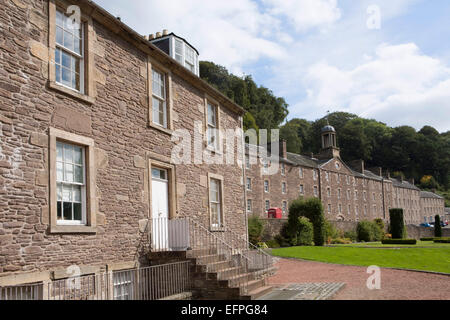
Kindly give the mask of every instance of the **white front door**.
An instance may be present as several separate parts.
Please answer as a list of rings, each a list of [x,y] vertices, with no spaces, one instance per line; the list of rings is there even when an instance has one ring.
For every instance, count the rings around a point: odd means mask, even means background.
[[[167,170],[152,168],[152,183],[151,190],[152,197],[151,201],[152,209],[152,242],[154,250],[169,250],[168,238],[168,221],[169,215],[168,192],[168,181]]]

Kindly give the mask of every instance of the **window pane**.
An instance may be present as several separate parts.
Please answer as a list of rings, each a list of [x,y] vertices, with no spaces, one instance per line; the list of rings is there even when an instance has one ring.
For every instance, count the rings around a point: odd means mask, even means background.
[[[58,183],[57,186],[57,201],[61,201],[62,199],[62,184]]]
[[[73,203],[73,206],[74,220],[81,221],[82,219],[82,210],[81,203]]]
[[[56,28],[56,43],[62,45],[64,45],[63,40],[63,30],[61,28],[57,27]]]
[[[74,166],[71,164],[67,164],[67,162],[64,166],[65,177],[64,181],[69,182],[74,182]]]
[[[55,51],[55,63],[57,64],[61,64],[61,50],[58,48],[56,48]]]
[[[71,202],[72,200],[72,189],[70,185],[63,185],[62,195],[63,197],[63,201]]]
[[[61,67],[58,65],[56,65],[55,68],[55,74],[56,82],[61,82]]]
[[[64,16],[62,12],[58,11],[56,11],[56,25],[59,26],[63,26]]]
[[[73,149],[73,162],[76,164],[80,164],[80,166],[83,162],[82,161],[82,148],[78,147],[79,146],[74,146]]]
[[[83,167],[81,166],[74,166],[75,170],[74,175],[74,182],[81,183],[85,182],[84,181],[83,176]]]
[[[67,67],[65,68],[71,69],[72,63],[71,64],[72,57],[71,55],[63,51],[62,54],[62,66]]]
[[[73,35],[66,31],[64,31],[64,47],[68,49],[73,51],[74,49],[74,40]]]
[[[61,220],[62,216],[62,202],[58,201],[57,204],[57,219],[60,220]]]
[[[72,220],[72,203],[68,203],[64,202],[63,207],[63,212],[64,220]]]
[[[81,55],[81,47],[82,47],[81,43],[81,39],[76,37],[74,37],[74,49],[73,51]]]
[[[62,162],[58,162],[56,163],[57,177],[57,181],[64,181],[63,172],[63,164]]]
[[[216,108],[210,104],[208,104],[208,123],[211,125],[216,126],[216,118],[215,111],[216,113]]]
[[[63,68],[62,69],[62,83],[70,87],[71,87],[71,73],[69,69]]]
[[[73,163],[73,146],[68,144],[64,144],[64,161],[66,162]]]

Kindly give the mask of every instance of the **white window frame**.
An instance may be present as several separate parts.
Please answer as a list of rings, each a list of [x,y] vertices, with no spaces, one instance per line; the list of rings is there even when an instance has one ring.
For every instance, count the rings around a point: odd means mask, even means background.
[[[55,83],[61,86],[66,88],[80,93],[81,94],[85,94],[84,74],[85,76],[85,59],[84,55],[85,47],[85,30],[84,23],[80,20],[81,35],[80,40],[81,44],[80,49],[80,54],[74,51],[57,42],[56,33],[57,35],[57,29],[60,28],[63,30],[63,38],[65,31],[71,33],[74,37],[74,34],[69,30],[65,30],[63,25],[58,27],[56,15],[55,18],[55,40],[55,66],[54,70],[55,74]],[[80,88],[78,89],[67,85],[62,82],[62,69],[66,67],[62,67],[62,52],[60,59],[60,77],[61,81],[57,81],[56,72],[56,50],[58,49],[65,52],[76,59],[79,59],[80,69],[79,75],[80,81]],[[67,17],[63,10],[56,6],[55,15],[61,13],[65,18],[70,20],[71,18]],[[72,75],[72,65],[71,67],[71,77]]]
[[[225,218],[224,220],[223,187],[223,178],[212,174],[210,174],[209,179],[209,191],[208,189],[209,195],[210,221],[210,225],[212,230],[216,230],[224,228],[224,224]],[[218,191],[217,200],[213,201],[212,196],[212,190],[213,192],[212,185],[217,182],[218,187]],[[214,205],[217,209],[217,223],[213,223],[213,211],[212,209]]]
[[[215,151],[219,151],[220,147],[219,134],[219,106],[213,102],[207,101],[206,106],[206,119],[207,141],[207,147],[212,150]],[[213,115],[214,123],[210,123],[209,119],[210,105],[213,112]],[[214,137],[214,141],[212,141],[211,137]]]
[[[252,199],[247,199],[247,212],[250,213],[252,212]]]
[[[251,178],[247,178],[249,177],[245,178],[247,179],[246,183],[247,187],[247,191],[251,191],[252,189],[252,182]]]
[[[282,182],[282,194],[286,194],[287,192],[287,186],[286,182]]]
[[[268,180],[264,180],[264,191],[265,193],[269,193],[270,191],[270,184]]]
[[[64,220],[64,201],[61,200],[61,215],[62,219],[57,218],[56,225],[86,225],[87,221],[86,210],[87,206],[86,195],[86,170],[85,151],[85,147],[73,143],[57,140],[56,145],[58,151],[58,145],[62,145],[64,150],[64,145],[71,146],[75,146],[81,148],[82,154],[82,177],[83,181],[81,183],[77,182],[69,182],[64,180],[66,179],[60,180],[56,179],[57,191],[59,183],[63,189],[63,185],[70,185],[71,189],[75,186],[80,186],[81,188],[81,220]],[[64,154],[63,157],[63,176],[65,173],[64,169],[66,164],[75,166],[75,164],[73,163],[64,162]],[[72,202],[72,218],[74,215],[74,208],[73,204],[78,202]],[[63,196],[63,190],[61,190],[61,199]],[[75,176],[75,170],[72,175]],[[58,218],[58,211],[56,215]],[[57,163],[61,163],[58,160]],[[71,196],[73,197],[73,192]],[[57,198],[57,203],[59,202]],[[57,173],[55,176],[57,177]]]
[[[265,200],[265,212],[267,213],[269,211],[270,207],[270,200]]]
[[[168,124],[167,117],[168,112],[167,107],[167,86],[166,77],[165,73],[157,69],[153,68],[152,67],[151,73],[152,71],[152,101],[151,99],[152,107],[152,122],[153,124],[161,127],[167,129],[168,127],[167,122]],[[163,122],[161,125],[159,122],[159,117],[157,118],[158,122],[156,121],[155,116],[155,106],[153,102],[153,99],[155,99],[159,102],[163,102]],[[163,89],[162,92],[164,95],[164,97],[157,95],[153,89],[153,88],[155,81],[155,73],[159,75],[162,80],[162,83],[158,82],[159,85],[162,85]],[[158,109],[158,116],[160,112]],[[159,104],[158,107],[159,109]]]

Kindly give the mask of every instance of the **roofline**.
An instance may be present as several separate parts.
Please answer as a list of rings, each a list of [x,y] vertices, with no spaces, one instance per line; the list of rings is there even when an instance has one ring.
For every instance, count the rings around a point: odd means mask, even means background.
[[[130,27],[115,17],[110,13],[92,0],[80,0],[75,3],[81,7],[84,12],[100,23],[106,28],[110,30],[115,34],[123,38],[140,50],[150,55],[161,63],[165,64],[169,69],[189,82],[201,90],[203,90],[212,97],[232,111],[240,115],[244,115],[247,111],[227,97],[218,90],[187,69],[149,41]]]

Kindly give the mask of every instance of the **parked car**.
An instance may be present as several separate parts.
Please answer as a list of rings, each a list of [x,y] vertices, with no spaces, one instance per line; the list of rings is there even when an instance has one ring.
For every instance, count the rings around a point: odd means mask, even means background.
[[[419,225],[422,227],[431,227],[433,226],[428,223],[423,223]]]
[[[443,227],[445,227],[449,224],[443,221],[441,221],[441,226]]]

